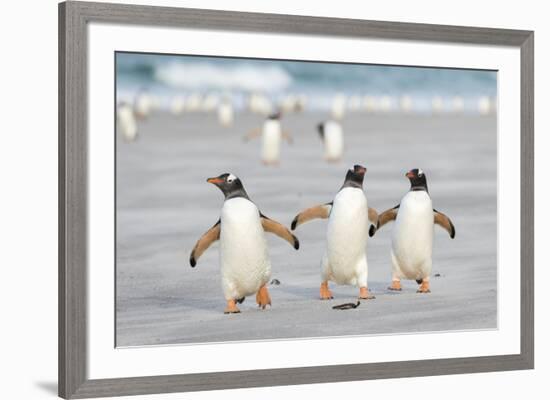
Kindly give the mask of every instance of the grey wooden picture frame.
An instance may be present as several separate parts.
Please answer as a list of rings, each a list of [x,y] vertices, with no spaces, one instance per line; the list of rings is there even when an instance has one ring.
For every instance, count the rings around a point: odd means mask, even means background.
[[[481,372],[530,369],[534,367],[534,31],[497,29],[330,18],[145,6],[70,1],[59,4],[59,273],[59,396],[66,398],[82,398],[289,385]],[[87,377],[87,181],[88,177],[87,100],[87,26],[90,22],[243,31],[425,41],[430,42],[510,46],[521,50],[521,266],[521,353],[509,355],[344,365],[329,365],[312,367],[156,376],[93,380]]]

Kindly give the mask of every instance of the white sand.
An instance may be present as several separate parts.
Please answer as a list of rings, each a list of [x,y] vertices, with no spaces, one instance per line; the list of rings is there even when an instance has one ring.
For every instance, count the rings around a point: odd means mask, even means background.
[[[322,147],[315,129],[322,116],[307,114],[291,115],[282,121],[294,137],[294,145],[283,144],[281,166],[264,168],[259,161],[259,141],[244,143],[241,136],[262,122],[257,116],[237,114],[233,128],[220,128],[214,115],[198,114],[179,117],[158,113],[140,124],[140,138],[134,143],[117,142],[117,346],[392,333],[497,328],[496,205],[496,121],[494,116],[439,116],[349,115],[343,122],[346,139],[345,160],[339,164],[326,164],[322,159]],[[363,302],[357,309],[344,311],[331,310],[333,305],[354,301],[358,292],[357,288],[331,285],[336,299],[330,301],[318,301],[319,263],[323,251],[326,222],[318,219],[297,229],[302,248],[298,252],[279,238],[268,236],[274,276],[282,284],[270,287],[273,307],[264,311],[256,309],[252,295],[240,306],[242,314],[223,315],[225,303],[221,288],[217,244],[208,249],[193,270],[188,263],[189,254],[199,236],[217,220],[223,199],[221,192],[204,179],[225,172],[232,172],[241,177],[249,194],[264,213],[288,226],[296,213],[305,207],[331,200],[343,181],[346,169],[357,162],[368,167],[365,188],[370,206],[382,211],[397,204],[410,185],[404,175],[409,168],[420,167],[426,172],[434,207],[450,216],[457,228],[457,237],[452,241],[442,229],[436,228],[433,269],[432,293],[427,295],[416,294],[416,283],[405,281],[402,293],[386,291],[391,276],[390,251],[390,225],[383,228],[368,244],[369,286],[377,299]]]

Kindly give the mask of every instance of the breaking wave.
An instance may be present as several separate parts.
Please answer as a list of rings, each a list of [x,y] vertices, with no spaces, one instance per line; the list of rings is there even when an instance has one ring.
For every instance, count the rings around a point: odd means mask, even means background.
[[[292,77],[284,70],[276,66],[250,66],[244,65],[228,66],[202,63],[171,63],[158,66],[155,70],[154,75],[155,79],[167,85],[183,89],[215,89],[272,92],[282,91],[292,85]]]

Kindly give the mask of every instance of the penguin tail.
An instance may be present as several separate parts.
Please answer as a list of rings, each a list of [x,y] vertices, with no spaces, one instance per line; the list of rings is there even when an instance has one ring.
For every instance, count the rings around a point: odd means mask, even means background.
[[[421,283],[422,285],[423,280],[424,279],[416,279],[416,283],[420,285]]]
[[[244,295],[242,298],[236,299],[236,301],[238,304],[242,304],[244,302],[245,298]]]

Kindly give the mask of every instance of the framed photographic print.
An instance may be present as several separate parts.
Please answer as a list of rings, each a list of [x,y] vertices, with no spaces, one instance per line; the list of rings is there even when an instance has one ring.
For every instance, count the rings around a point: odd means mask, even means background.
[[[82,398],[526,369],[534,367],[533,302],[533,32],[526,31],[67,1],[59,6],[59,395],[64,398]]]

